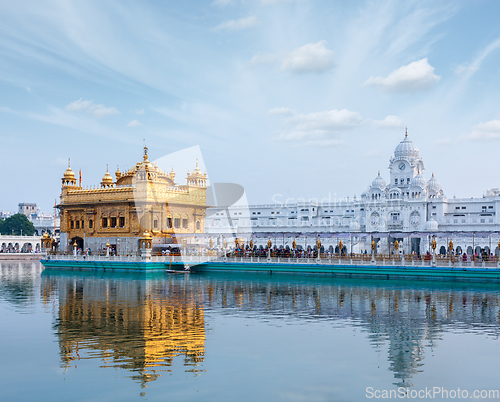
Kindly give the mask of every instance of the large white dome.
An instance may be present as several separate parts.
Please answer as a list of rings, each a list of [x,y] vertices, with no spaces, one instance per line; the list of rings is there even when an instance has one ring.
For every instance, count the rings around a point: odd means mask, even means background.
[[[394,154],[395,158],[409,158],[413,157],[418,158],[418,149],[408,138],[407,134],[406,132],[404,140],[399,143],[395,149]]]

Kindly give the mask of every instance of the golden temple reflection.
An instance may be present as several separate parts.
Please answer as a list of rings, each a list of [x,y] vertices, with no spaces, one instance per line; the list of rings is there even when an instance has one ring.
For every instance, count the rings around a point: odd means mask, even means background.
[[[205,349],[205,330],[204,307],[192,294],[184,292],[179,284],[167,284],[165,289],[156,289],[146,286],[139,281],[133,282],[114,280],[101,283],[96,279],[65,281],[60,289],[60,296],[56,327],[59,340],[62,364],[68,369],[75,360],[99,358],[103,361],[102,367],[117,367],[130,370],[134,373],[131,378],[140,382],[143,387],[160,376],[163,371],[170,371],[169,367],[173,365],[175,357],[183,357],[183,363],[187,372],[197,373],[203,371],[199,366],[204,361]]]
[[[384,346],[397,386],[411,386],[411,379],[423,370],[425,355],[430,347],[437,346],[443,335],[453,327],[460,331],[467,331],[471,328],[494,337],[500,336],[500,300],[497,288],[493,286],[494,292],[469,289],[466,284],[402,286],[390,287],[383,281],[360,280],[356,281],[337,279],[333,282],[316,279],[284,280],[269,278],[240,280],[197,275],[188,278],[171,276],[155,280],[132,280],[112,274],[103,277],[92,274],[65,274],[48,273],[43,275],[41,294],[58,295],[59,305],[55,318],[63,365],[70,367],[76,359],[102,359],[102,367],[117,367],[131,370],[133,378],[145,386],[163,373],[182,366],[186,372],[198,373],[204,363],[205,349],[205,303],[213,315],[219,312],[258,318],[286,317],[290,320],[328,319],[341,327],[345,319],[364,329],[368,341],[375,349]]]

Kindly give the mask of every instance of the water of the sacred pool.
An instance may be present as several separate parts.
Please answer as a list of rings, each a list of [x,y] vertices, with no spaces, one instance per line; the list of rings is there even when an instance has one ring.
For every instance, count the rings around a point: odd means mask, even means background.
[[[484,391],[499,391],[500,353],[500,283],[487,283],[358,279],[320,276],[237,273],[143,274],[43,270],[39,262],[0,261],[0,392],[2,401],[126,401],[133,400],[166,401],[200,400],[207,401],[359,401],[367,399],[398,398],[424,399],[424,392],[438,400],[449,395],[485,396]],[[488,400],[500,399],[490,392]]]

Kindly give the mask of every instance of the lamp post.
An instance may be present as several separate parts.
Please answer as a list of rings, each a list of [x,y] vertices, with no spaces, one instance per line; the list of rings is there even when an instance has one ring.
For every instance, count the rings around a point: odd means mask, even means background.
[[[372,251],[371,255],[372,253],[371,259],[371,263],[375,263],[375,259],[374,255],[376,247],[376,243],[372,235],[371,248]]]
[[[432,261],[432,265],[435,266],[436,266],[435,252],[437,244],[435,239],[435,235],[432,236],[431,247],[433,252]]]
[[[496,257],[497,259],[497,267],[499,267],[500,269],[500,256],[497,255]],[[500,254],[500,239],[498,242],[498,248]]]
[[[317,251],[317,262],[320,262],[320,257],[321,245],[321,241],[319,236],[318,234],[317,243],[316,241]]]

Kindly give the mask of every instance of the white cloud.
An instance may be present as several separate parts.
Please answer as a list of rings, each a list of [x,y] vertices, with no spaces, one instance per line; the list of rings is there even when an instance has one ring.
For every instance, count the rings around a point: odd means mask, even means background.
[[[327,40],[322,40],[316,43],[309,43],[288,53],[279,55],[273,54],[263,54],[255,55],[250,61],[250,65],[281,63],[280,71],[290,71],[295,73],[318,72],[324,72],[334,67],[335,63],[332,50],[326,48]]]
[[[326,40],[322,40],[316,43],[309,43],[293,51],[284,58],[281,68],[283,70],[288,70],[294,72],[322,72],[334,67],[333,52],[325,47],[326,43]]]
[[[304,114],[300,114],[291,109],[283,107],[270,109],[269,114],[279,115],[283,116],[285,125],[291,126],[289,130],[281,132],[278,137],[278,140],[287,141],[300,141],[312,145],[319,145],[328,146],[339,145],[343,141],[330,137],[341,131],[351,129],[360,125],[363,120],[359,113],[350,111],[346,109],[315,112]]]
[[[335,131],[353,128],[361,124],[362,118],[359,113],[350,111],[346,109],[335,110],[307,113],[309,114],[298,114],[290,116],[290,121],[296,124],[298,129],[303,130],[320,130]]]
[[[92,103],[91,101],[84,101],[83,102],[81,98],[80,99],[73,102],[67,105],[66,105],[65,109],[68,111],[80,111],[85,110],[91,107]]]
[[[65,111],[85,111],[93,115],[98,118],[100,118],[112,115],[118,114],[120,113],[116,108],[112,107],[106,107],[101,104],[95,104],[91,101],[83,101],[81,97],[80,99],[73,102],[65,106]]]
[[[434,68],[428,62],[427,58],[410,63],[395,70],[386,77],[370,77],[364,84],[364,86],[375,86],[389,92],[413,92],[425,89],[435,84],[440,80],[440,76],[434,75]]]
[[[144,109],[135,109],[134,112],[135,113],[139,115],[144,115]]]
[[[457,75],[466,74],[471,75],[476,72],[479,68],[477,65],[472,65],[468,63],[464,63],[462,64],[457,66],[454,70]]]
[[[403,123],[402,119],[398,117],[393,115],[388,115],[385,119],[381,120],[373,120],[372,124],[374,128],[385,129],[394,129],[403,127]]]
[[[233,31],[245,29],[252,27],[258,24],[257,16],[251,16],[249,17],[233,20],[229,20],[223,22],[217,26],[210,29],[212,32],[223,30]]]
[[[33,120],[82,132],[87,135],[90,134],[125,143],[134,143],[136,139],[128,136],[121,131],[116,131],[102,125],[101,123],[94,119],[83,118],[72,113],[68,113],[60,108],[50,107],[48,109],[48,113],[45,114],[29,112],[22,112],[3,107],[0,107],[0,112],[15,115],[24,118]]]
[[[460,136],[460,139],[467,140],[491,140],[500,139],[500,120],[494,120],[484,123],[480,123],[473,127],[471,133]]]
[[[467,62],[457,66],[455,69],[455,73],[459,75],[464,75],[468,78],[473,75],[477,71],[478,71],[485,58],[496,49],[500,48],[500,38],[498,38],[487,45],[471,63],[467,63]]]
[[[137,127],[143,125],[137,120],[134,120],[130,121],[127,125],[127,127]]]

